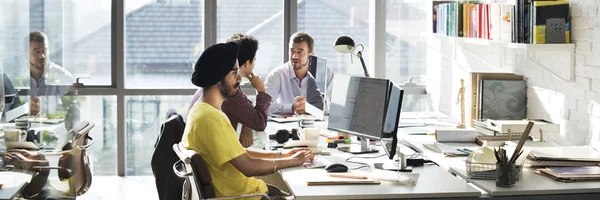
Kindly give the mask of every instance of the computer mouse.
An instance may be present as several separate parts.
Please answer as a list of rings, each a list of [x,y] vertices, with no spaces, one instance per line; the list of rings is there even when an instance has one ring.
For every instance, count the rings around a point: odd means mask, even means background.
[[[325,167],[325,170],[328,172],[346,172],[348,171],[348,167],[342,164],[336,163],[335,164],[331,164]]]

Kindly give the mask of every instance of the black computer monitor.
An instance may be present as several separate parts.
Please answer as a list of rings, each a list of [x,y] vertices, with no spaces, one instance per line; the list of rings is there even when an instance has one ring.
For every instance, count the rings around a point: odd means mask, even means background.
[[[401,111],[402,103],[404,92],[404,90],[397,85],[390,82],[390,89],[387,104],[386,114],[383,131],[382,132],[382,138],[393,138],[397,134]]]
[[[380,140],[383,132],[386,114],[388,96],[390,88],[390,80],[384,79],[336,75],[333,81],[333,87],[331,97],[331,108],[328,123],[328,129],[353,135],[361,138],[361,146],[354,146],[339,148],[339,150],[354,153],[365,153],[378,152],[377,149],[370,148],[368,140]]]
[[[3,95],[5,105],[3,110],[1,111],[3,116],[2,119],[3,122],[9,122],[21,116],[26,115],[29,111],[27,102],[22,102],[19,96],[19,91],[13,86],[12,82],[4,72],[2,76],[3,82],[3,88],[4,92]]]
[[[326,93],[327,83],[327,72],[328,74],[327,65],[327,61],[325,58],[319,57],[313,55],[309,55],[309,71],[313,76],[316,80],[317,86],[322,93]]]
[[[396,153],[398,138],[397,134],[398,130],[398,126],[400,118],[402,103],[404,93],[403,89],[396,85],[390,83],[391,85],[388,98],[386,116],[383,130],[382,134],[382,138],[392,138],[392,142],[390,148],[388,149],[387,145],[384,145],[387,154],[390,159],[392,159]]]

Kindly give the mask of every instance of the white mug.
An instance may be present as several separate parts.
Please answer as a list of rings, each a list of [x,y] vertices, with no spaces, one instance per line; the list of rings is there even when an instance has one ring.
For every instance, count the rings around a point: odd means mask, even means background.
[[[319,136],[320,130],[319,128],[304,128],[303,131],[302,138],[300,139],[305,140],[319,140]]]
[[[21,142],[25,141],[26,136],[26,132],[18,129],[7,129],[9,130],[4,130],[4,136],[5,142]]]

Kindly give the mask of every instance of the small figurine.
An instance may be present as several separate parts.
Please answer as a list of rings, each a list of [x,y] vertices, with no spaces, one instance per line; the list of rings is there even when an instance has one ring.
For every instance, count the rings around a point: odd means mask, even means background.
[[[458,125],[457,128],[465,128],[465,115],[464,98],[464,94],[465,90],[464,83],[464,79],[462,79],[460,80],[461,84],[461,88],[459,90],[457,98],[457,106],[460,102],[461,118],[461,124]]]

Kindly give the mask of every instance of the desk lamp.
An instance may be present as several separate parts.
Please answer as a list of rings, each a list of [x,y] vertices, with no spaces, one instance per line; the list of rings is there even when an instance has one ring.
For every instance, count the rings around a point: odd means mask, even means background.
[[[343,53],[348,53],[353,54],[356,49],[356,46],[354,40],[348,36],[340,36],[335,40],[334,47],[333,47],[336,52]],[[368,72],[364,61],[362,55],[362,51],[364,51],[364,46],[361,44],[357,45],[363,48],[356,53],[356,55],[360,60],[366,77],[370,77],[369,73]]]

